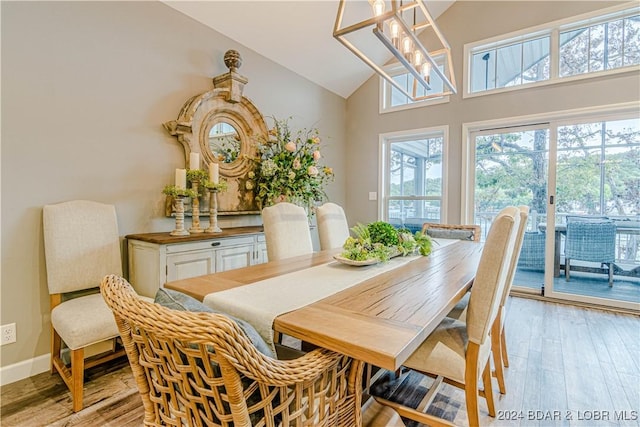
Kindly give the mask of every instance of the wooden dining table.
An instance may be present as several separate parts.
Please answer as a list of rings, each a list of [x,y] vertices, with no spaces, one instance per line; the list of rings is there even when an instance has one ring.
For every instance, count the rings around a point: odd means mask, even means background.
[[[278,315],[273,322],[273,330],[315,345],[326,348],[388,370],[397,370],[437,326],[471,287],[482,251],[482,243],[463,241],[455,241],[441,247],[435,245],[435,249],[429,256],[417,257],[409,262],[356,284],[348,288],[297,309]],[[202,301],[209,294],[252,284],[296,272],[298,276],[308,269],[311,275],[314,267],[336,262],[332,257],[341,251],[336,249],[270,262],[263,264],[165,283],[165,287],[188,294]]]

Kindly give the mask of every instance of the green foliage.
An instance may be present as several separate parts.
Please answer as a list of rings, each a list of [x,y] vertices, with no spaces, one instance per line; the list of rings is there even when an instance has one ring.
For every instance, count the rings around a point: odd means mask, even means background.
[[[191,183],[197,182],[200,186],[202,186],[207,182],[208,178],[208,172],[204,170],[199,169],[195,170],[190,169],[186,171],[187,181]]]
[[[211,189],[215,189],[219,192],[222,192],[227,191],[228,187],[227,181],[222,179],[216,184],[208,180],[204,183],[204,187],[210,190]]]
[[[397,229],[390,224],[386,222],[382,221],[376,221],[378,222],[373,222],[367,225],[367,227],[373,243],[380,243],[386,246],[397,246],[399,243],[398,233]]]
[[[194,198],[198,195],[191,189],[185,189],[179,188],[174,185],[166,185],[162,191],[165,195],[173,197],[189,197]]]
[[[268,139],[256,141],[257,156],[254,160],[255,168],[249,175],[249,180],[245,183],[247,190],[253,190],[255,198],[260,208],[274,204],[280,201],[287,201],[310,208],[317,202],[326,201],[325,185],[334,178],[332,167],[320,165],[321,155],[319,133],[317,129],[304,129],[294,133],[289,129],[288,120],[279,120],[274,118],[274,126],[269,132]]]
[[[421,255],[426,256],[431,253],[431,238],[427,235],[417,232],[413,236],[408,229],[397,229],[388,223],[379,221],[366,225],[359,223],[351,229],[354,236],[347,238],[343,246],[344,250],[341,255],[346,258],[357,261],[376,259],[380,261],[386,261],[391,257],[399,254],[404,256],[412,254],[418,249]]]

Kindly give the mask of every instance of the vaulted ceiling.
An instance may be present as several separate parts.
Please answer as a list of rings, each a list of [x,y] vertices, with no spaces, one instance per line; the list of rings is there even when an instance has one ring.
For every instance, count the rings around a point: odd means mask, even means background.
[[[338,7],[338,0],[254,1],[215,1],[164,1],[167,5],[204,24],[313,82],[345,98],[349,96],[374,73],[371,69],[332,37],[332,33]],[[446,10],[455,0],[433,0],[425,2],[434,19]],[[349,0],[354,7],[369,8],[366,0]]]

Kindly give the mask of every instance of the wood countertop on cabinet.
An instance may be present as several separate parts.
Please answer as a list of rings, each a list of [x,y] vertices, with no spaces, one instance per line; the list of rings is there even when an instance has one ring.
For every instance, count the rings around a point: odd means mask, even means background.
[[[126,235],[125,238],[131,240],[138,240],[150,243],[161,244],[171,244],[219,238],[234,237],[242,235],[262,233],[264,229],[262,225],[256,226],[235,227],[223,229],[222,232],[214,233],[193,233],[187,236],[171,236],[169,232],[161,232],[134,234]]]

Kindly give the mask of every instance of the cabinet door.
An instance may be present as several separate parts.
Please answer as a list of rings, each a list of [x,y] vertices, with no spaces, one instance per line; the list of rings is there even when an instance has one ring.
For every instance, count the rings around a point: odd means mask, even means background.
[[[253,245],[243,245],[239,246],[235,246],[217,249],[216,252],[216,271],[219,272],[245,267],[251,265],[253,257]]]
[[[195,251],[172,255],[167,255],[167,281],[171,281],[215,273],[215,252],[211,250],[203,250],[201,251]]]

